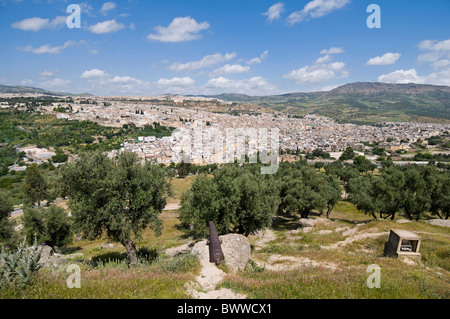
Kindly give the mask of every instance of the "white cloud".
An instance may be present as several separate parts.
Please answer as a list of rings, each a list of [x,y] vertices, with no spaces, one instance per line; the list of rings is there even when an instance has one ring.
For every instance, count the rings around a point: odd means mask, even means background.
[[[331,55],[328,54],[324,56],[319,58],[316,60],[316,64],[326,63],[327,62],[331,61],[332,58]]]
[[[432,40],[426,40],[421,42],[418,46],[421,51],[425,51],[425,53],[421,53],[418,57],[419,62],[430,62],[433,67],[437,70],[444,68],[450,65],[450,39],[447,40],[440,41]]]
[[[293,70],[287,74],[283,75],[283,77],[294,81],[298,84],[302,84],[321,83],[325,82],[331,79],[340,78],[344,78],[348,77],[348,71],[345,70],[345,62],[330,62],[332,58],[329,54],[333,54],[343,52],[341,48],[332,48],[328,50],[324,50],[320,53],[329,53],[324,56],[317,59],[313,65],[307,65],[296,70]]]
[[[444,85],[450,86],[450,39],[441,41],[433,40],[424,40],[418,44],[418,48],[423,52],[418,57],[418,61],[429,63],[436,71],[429,74],[419,74],[415,68],[413,68],[406,70],[403,69],[394,71],[390,73],[380,75],[378,79],[380,82],[397,83],[414,83],[421,84]]]
[[[433,40],[425,40],[423,41],[418,45],[421,50],[440,51],[450,51],[450,39],[441,41]]]
[[[407,70],[400,69],[402,70],[397,70],[388,74],[386,74],[379,76],[378,81],[380,82],[395,83],[399,84],[412,83],[422,83],[422,81],[418,75],[416,70],[417,69],[414,68]]]
[[[297,70],[294,70],[287,74],[283,76],[283,77],[294,81],[299,84],[312,83],[321,83],[329,80],[334,78],[338,78],[347,77],[348,73],[343,70],[345,63],[341,62],[333,62],[335,63],[316,65],[311,66],[307,65]]]
[[[262,63],[262,61],[266,59],[268,56],[269,51],[267,50],[266,50],[258,57],[252,58],[251,60],[247,61],[248,66],[249,65],[254,64],[258,64]]]
[[[157,34],[149,34],[146,39],[162,42],[170,43],[190,41],[198,39],[201,37],[200,32],[209,28],[210,26],[208,22],[199,23],[194,19],[190,17],[177,17],[172,21],[168,27],[159,26],[155,27]]]
[[[116,8],[116,4],[113,2],[105,2],[102,6],[100,10],[101,13],[105,15],[106,13],[107,15],[107,12]]]
[[[184,87],[191,86],[195,84],[195,80],[189,77],[185,77],[181,78],[179,77],[175,77],[171,79],[160,78],[157,82],[158,85],[166,87]]]
[[[81,78],[86,79],[100,78],[109,76],[105,71],[97,69],[93,69],[91,70],[87,70],[82,73]]]
[[[270,7],[267,12],[263,13],[263,15],[266,15],[268,21],[272,22],[275,20],[276,20],[280,19],[281,15],[284,11],[284,3],[280,2],[278,2]]]
[[[443,60],[439,60],[432,63],[433,67],[436,69],[445,68],[443,67],[450,66],[450,60],[448,59],[441,59]]]
[[[201,60],[189,62],[183,64],[177,63],[172,64],[169,69],[173,71],[188,71],[205,68],[210,67],[215,65],[232,59],[236,57],[236,53],[227,53],[223,55],[220,53],[216,53],[214,54],[205,56]]]
[[[308,2],[302,10],[293,12],[288,18],[288,23],[292,25],[293,24],[303,22],[307,17],[314,18],[319,18],[328,14],[336,10],[341,8],[350,3],[350,0],[314,0],[309,2]]]
[[[399,53],[394,53],[388,52],[381,56],[379,56],[369,59],[366,63],[366,65],[373,65],[371,66],[378,65],[376,66],[383,65],[391,65],[396,63],[401,56],[401,54]]]
[[[83,44],[86,42],[84,41],[78,41],[78,42],[71,40],[72,41],[67,41],[61,46],[52,46],[48,44],[43,45],[37,48],[33,48],[31,45],[24,47],[19,47],[16,49],[22,51],[27,52],[31,52],[37,54],[58,54],[62,52],[62,50],[66,49],[66,48],[78,45]]]
[[[222,93],[226,92],[231,93],[236,93],[254,95],[266,95],[271,94],[277,91],[277,87],[266,80],[262,77],[258,76],[243,80],[232,80],[224,77],[212,78],[205,84],[204,88],[208,90],[217,93]]]
[[[243,66],[239,64],[227,64],[210,73],[210,76],[213,77],[225,74],[232,74],[245,73],[250,71],[250,67],[248,66]]]
[[[95,14],[93,13],[94,9],[93,8],[90,4],[86,2],[81,2],[83,3],[78,3],[81,9],[81,12],[86,14],[91,17],[95,17]]]
[[[137,84],[142,83],[142,81],[137,79],[130,76],[115,76],[110,79],[109,80],[110,83],[115,84]]]
[[[422,84],[445,85],[450,86],[450,68],[443,69],[437,72],[432,73],[427,75],[420,76],[417,72],[415,68],[407,70],[397,70],[388,74],[382,75],[378,78],[379,83],[380,82],[394,83],[401,84],[411,83]]]
[[[341,47],[330,47],[332,48],[322,50],[320,53],[321,54],[329,54],[327,55],[334,54],[339,54],[345,52],[345,50]]]
[[[29,79],[23,79],[25,80],[21,80],[20,83],[21,85],[26,86],[31,85],[35,82],[33,80]]]
[[[41,83],[42,87],[45,88],[57,88],[67,88],[71,83],[71,81],[58,78],[53,78],[55,79],[48,80]]]
[[[121,30],[125,28],[125,25],[117,22],[113,19],[114,20],[109,20],[102,22],[100,22],[94,25],[89,26],[89,30],[93,33],[98,34],[102,34],[113,33]]]
[[[151,87],[151,83],[137,79],[131,76],[122,76],[112,75],[103,70],[95,68],[96,69],[87,70],[83,72],[80,76],[80,78],[86,80],[88,84],[91,89],[100,91],[104,94],[108,95],[115,94],[113,95],[124,94],[142,94],[147,93]]]
[[[45,77],[52,77],[56,74],[53,72],[48,70],[44,70],[41,74],[40,72],[40,76]]]
[[[63,16],[58,16],[52,20],[36,17],[25,19],[21,21],[15,22],[11,24],[11,27],[19,29],[25,31],[31,31],[35,32],[44,29],[55,29],[61,26],[66,24],[67,17]]]

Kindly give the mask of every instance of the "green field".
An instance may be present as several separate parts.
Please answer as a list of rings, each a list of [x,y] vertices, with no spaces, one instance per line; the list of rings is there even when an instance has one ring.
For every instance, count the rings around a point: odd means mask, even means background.
[[[246,269],[236,273],[228,272],[219,287],[232,289],[236,293],[246,294],[247,298],[266,299],[335,299],[360,298],[393,299],[402,298],[423,299],[450,298],[450,228],[428,225],[424,221],[404,223],[388,220],[374,220],[360,212],[350,202],[342,201],[335,207],[328,222],[314,212],[310,219],[319,221],[308,234],[298,230],[298,216],[275,218],[271,231],[275,237],[261,245],[259,236],[249,235],[252,251],[251,260]],[[21,291],[3,291],[1,298],[140,298],[172,299],[190,298],[185,286],[199,274],[200,266],[197,258],[187,255],[170,258],[164,255],[164,249],[179,246],[192,240],[180,226],[177,211],[165,211],[161,216],[164,227],[161,237],[156,237],[149,228],[137,243],[137,248],[146,248],[155,252],[155,257],[145,264],[130,269],[123,254],[126,250],[117,242],[112,250],[101,250],[100,245],[107,242],[106,238],[93,241],[83,240],[75,242],[62,251],[66,254],[77,254],[73,261],[81,265],[81,289],[68,289],[66,285],[67,275],[63,268],[45,268],[39,272],[32,285]],[[419,264],[409,264],[397,259],[380,257],[390,229],[404,229],[416,232],[422,237],[421,253],[423,258]],[[373,263],[381,267],[381,288],[367,288],[367,267]],[[181,192],[189,188],[193,178],[173,179],[175,191],[174,200],[178,202]],[[91,261],[105,261],[96,266],[85,264]],[[350,237],[352,242],[343,246],[339,244]],[[364,238],[365,234],[379,234],[383,235]],[[355,231],[350,236],[342,230]],[[301,265],[306,259],[314,263]],[[363,234],[362,238],[352,237]],[[86,260],[82,264],[77,260]]]

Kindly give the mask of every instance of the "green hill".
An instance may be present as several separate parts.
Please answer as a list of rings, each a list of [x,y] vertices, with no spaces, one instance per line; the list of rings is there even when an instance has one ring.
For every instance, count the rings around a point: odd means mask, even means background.
[[[54,96],[79,96],[83,97],[94,96],[88,93],[77,94],[60,92],[54,92],[38,88],[26,86],[14,86],[0,85],[0,93],[6,93],[25,94],[29,93],[30,94],[38,94]]]
[[[309,114],[316,114],[330,117],[340,122],[363,123],[377,123],[385,121],[410,121],[450,123],[450,86],[440,86],[413,84],[393,84],[369,82],[347,84],[327,92],[295,93],[271,96],[251,96],[236,94],[225,94],[213,96],[224,100],[237,102],[254,104],[274,110],[302,116]]]

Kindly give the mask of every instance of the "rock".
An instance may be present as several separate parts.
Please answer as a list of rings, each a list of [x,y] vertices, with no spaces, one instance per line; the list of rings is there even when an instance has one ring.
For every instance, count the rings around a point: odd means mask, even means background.
[[[42,264],[43,266],[52,267],[50,266],[56,267],[60,266],[65,260],[63,255],[55,252],[53,248],[49,246],[45,245],[46,246],[40,246],[39,250],[41,251],[41,256],[38,264]]]
[[[411,220],[404,219],[400,219],[394,222],[402,224],[405,223],[411,223]]]
[[[103,249],[114,249],[115,247],[115,245],[111,243],[103,243],[105,244],[101,244],[100,248]]]
[[[46,245],[44,246],[40,246],[43,248],[38,250],[42,251],[41,252],[41,259],[46,258],[48,258],[54,255],[54,251],[52,247]]]
[[[228,266],[234,271],[243,270],[250,258],[251,253],[251,249],[250,244],[248,240],[245,236],[238,234],[230,234],[219,237],[222,239],[222,248],[227,266]]]
[[[425,222],[431,225],[446,227],[450,227],[450,220],[433,219]]]
[[[291,230],[286,232],[287,235],[295,235],[301,233],[302,231],[301,229],[297,229],[295,230]]]
[[[321,230],[319,231],[318,232],[319,235],[324,235],[333,233],[333,230]]]
[[[314,223],[310,220],[306,218],[303,218],[299,219],[300,228],[301,227],[303,228],[308,227],[313,227],[314,225]]]
[[[229,234],[218,237],[222,240],[221,246],[224,254],[226,265],[233,271],[243,270],[245,266],[250,258],[251,250],[250,244],[248,240],[245,236],[237,234]],[[209,262],[209,248],[206,244],[206,239],[195,244],[192,249],[192,253],[198,255],[200,260],[205,262]]]
[[[303,233],[308,233],[312,231],[313,231],[313,227],[305,227],[302,229]]]
[[[183,254],[190,251],[193,248],[194,244],[195,243],[191,242],[180,246],[175,247],[166,249],[165,252],[168,257],[171,258],[181,254]]]

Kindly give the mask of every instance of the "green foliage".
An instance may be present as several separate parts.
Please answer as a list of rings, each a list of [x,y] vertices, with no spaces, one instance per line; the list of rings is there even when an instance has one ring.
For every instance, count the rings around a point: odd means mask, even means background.
[[[317,157],[326,159],[330,158],[330,154],[329,153],[322,150],[323,149],[318,148],[318,149],[313,150],[312,154],[311,154],[314,158]]]
[[[47,192],[47,184],[44,178],[39,171],[36,164],[33,164],[27,168],[23,188],[23,190],[29,203],[33,204],[37,203],[40,204],[40,202],[46,198]]]
[[[292,167],[288,167],[284,169],[280,169],[277,175],[281,182],[280,196],[281,202],[278,208],[279,213],[299,213],[302,218],[307,218],[313,209],[320,212],[327,211],[327,217],[334,206],[341,198],[341,191],[337,179],[332,176],[325,176],[316,172],[312,167],[298,164]]]
[[[195,272],[196,269],[199,269],[200,265],[198,257],[190,253],[183,253],[185,254],[178,255],[168,260],[165,260],[159,264],[165,271],[176,273],[180,273]]]
[[[38,242],[44,243],[52,247],[56,246],[61,247],[72,243],[73,239],[73,235],[71,219],[64,210],[63,208],[52,205],[48,208],[39,208],[25,207],[24,212],[22,217],[24,229],[27,238],[37,238]]]
[[[258,266],[256,262],[250,259],[247,263],[244,269],[244,271],[249,272],[255,272],[260,273],[264,271],[265,269],[265,265],[263,266]]]
[[[352,147],[347,147],[345,151],[343,153],[339,159],[339,160],[343,161],[353,159],[355,157],[355,153]]]
[[[68,155],[63,153],[60,153],[55,155],[51,158],[54,163],[62,163],[67,162],[68,159]]]
[[[27,247],[24,240],[15,251],[10,251],[3,246],[0,255],[0,288],[4,289],[5,288],[16,287],[21,288],[25,285],[30,283],[36,272],[43,266],[39,264],[41,253],[35,241],[34,246],[30,248]]]
[[[445,183],[448,183],[448,173],[438,173],[437,169],[433,166],[421,167],[413,165],[412,166],[404,167],[393,166],[383,169],[380,176],[364,175],[364,176],[352,178],[347,185],[346,189],[349,194],[350,201],[356,205],[358,209],[376,218],[376,213],[379,213],[381,218],[389,216],[394,219],[396,212],[402,212],[407,218],[418,220],[422,218],[424,214],[431,210],[435,214],[442,217],[447,216],[448,206],[449,190]]]
[[[214,221],[217,229],[220,234],[235,232],[246,235],[271,225],[272,217],[276,211],[279,200],[276,182],[272,176],[260,174],[258,166],[245,165],[241,167],[234,165],[227,165],[221,169],[215,170],[213,179],[204,174],[200,174],[193,183],[191,189],[183,195],[180,212],[180,219],[185,226],[191,228],[194,236],[199,238],[208,236],[208,221]]]
[[[0,189],[0,242],[8,242],[12,238],[13,234],[13,228],[12,224],[9,220],[10,215],[13,210],[13,207],[10,201],[6,192]]]
[[[365,157],[363,156],[358,156],[354,157],[354,165],[358,170],[360,172],[366,172],[373,171],[377,166]]]
[[[149,163],[141,164],[135,153],[122,153],[111,160],[99,152],[83,153],[77,161],[66,165],[57,171],[56,184],[61,195],[69,197],[69,205],[74,221],[74,225],[77,231],[81,231],[89,240],[101,237],[104,232],[113,241],[122,243],[126,248],[132,263],[137,263],[137,252],[130,238],[140,238],[143,230],[149,226],[159,235],[163,226],[158,217],[166,205],[166,198],[171,192],[170,184],[166,178],[165,170],[159,166]]]

